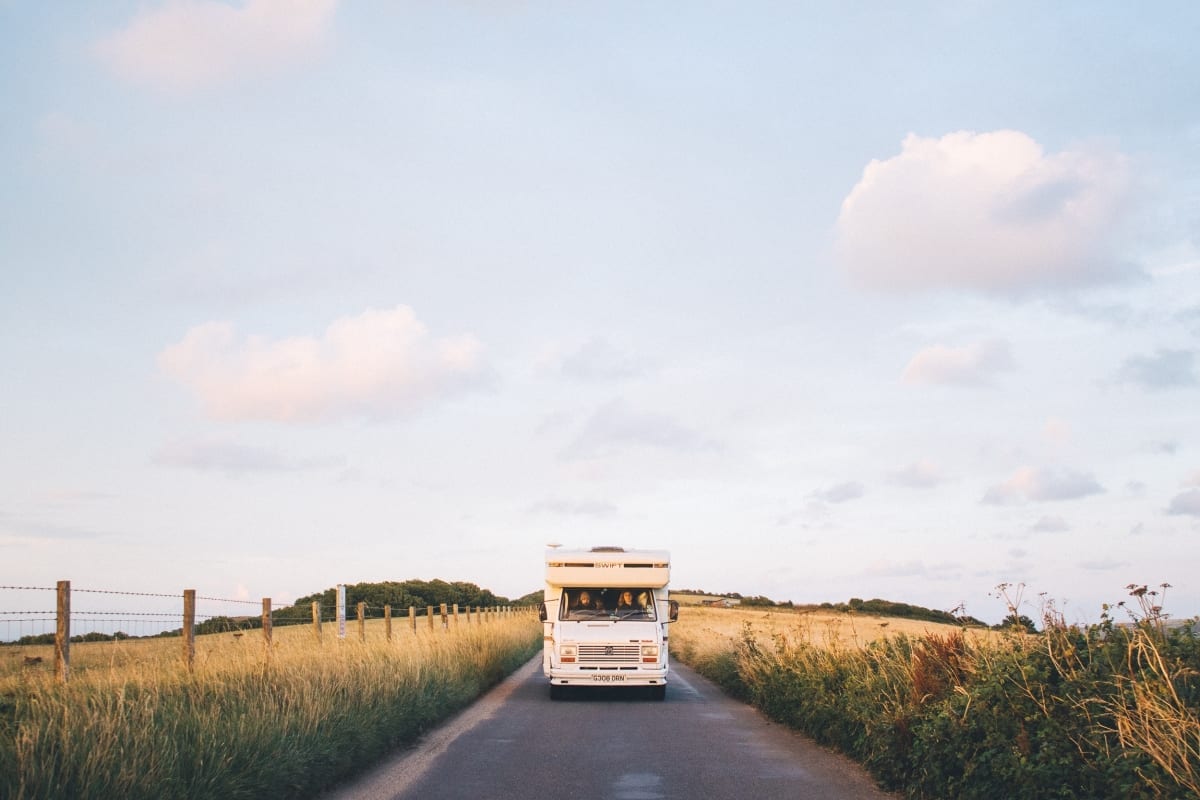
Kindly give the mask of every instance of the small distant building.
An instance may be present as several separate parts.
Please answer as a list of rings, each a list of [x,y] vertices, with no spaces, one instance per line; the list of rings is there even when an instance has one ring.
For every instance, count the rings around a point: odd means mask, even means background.
[[[714,599],[706,599],[702,601],[702,605],[708,607],[730,608],[737,604],[736,599],[726,598],[716,598]]]

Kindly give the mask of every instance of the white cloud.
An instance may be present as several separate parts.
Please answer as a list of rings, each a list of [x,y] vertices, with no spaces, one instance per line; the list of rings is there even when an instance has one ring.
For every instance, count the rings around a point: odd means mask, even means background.
[[[1078,562],[1078,566],[1082,569],[1090,571],[1110,571],[1127,567],[1130,562],[1111,559],[1086,559]]]
[[[901,578],[920,578],[928,580],[949,580],[961,576],[962,567],[960,564],[948,562],[929,564],[918,560],[899,561],[875,560],[868,565],[864,574],[874,577]]]
[[[560,375],[567,378],[584,381],[606,381],[637,377],[646,373],[647,365],[643,360],[621,351],[602,338],[596,338],[588,341],[570,351],[564,351],[556,348],[548,350],[538,361],[539,371],[552,375]]]
[[[563,516],[573,516],[603,518],[615,516],[618,508],[611,502],[600,500],[566,501],[566,500],[551,499],[539,502],[530,507],[529,512],[537,514],[547,514]]]
[[[1043,533],[1052,533],[1070,531],[1070,526],[1065,519],[1060,516],[1045,515],[1041,517],[1038,521],[1031,526],[1030,530]]]
[[[1124,383],[1133,383],[1152,390],[1179,388],[1195,386],[1198,382],[1195,364],[1195,353],[1191,351],[1164,349],[1159,349],[1154,356],[1131,356],[1124,361],[1118,372],[1117,381]]]
[[[895,470],[888,473],[888,479],[891,483],[909,488],[932,488],[942,483],[944,479],[937,465],[927,460],[921,460]]]
[[[120,77],[131,82],[166,91],[186,91],[226,81],[248,73],[271,72],[309,57],[318,50],[335,14],[337,0],[249,0],[236,6],[209,0],[171,0],[156,7],[141,10],[125,28],[100,41],[94,49],[101,60]]]
[[[210,322],[192,328],[180,342],[168,347],[158,356],[161,369],[197,393],[209,417],[224,420],[270,420],[286,422],[307,422],[358,416],[381,419],[395,417],[486,381],[489,373],[482,361],[480,344],[471,336],[433,340],[409,307],[399,306],[390,310],[373,310],[332,322],[321,337],[295,337],[272,341],[254,335],[239,341],[231,322]]]
[[[1063,444],[1070,440],[1072,433],[1072,429],[1070,423],[1059,418],[1049,418],[1043,428],[1043,435],[1047,439],[1055,444]]]
[[[862,484],[856,481],[847,481],[835,485],[831,487],[813,492],[810,496],[823,502],[830,503],[841,503],[860,498],[866,493]]]
[[[564,451],[564,457],[572,459],[602,457],[629,447],[636,447],[686,453],[691,452],[718,451],[721,447],[718,443],[664,415],[634,411],[621,401],[614,400],[599,408],[585,424],[581,432]]]
[[[1014,362],[1007,342],[1002,340],[990,340],[961,347],[938,345],[920,350],[909,362],[902,375],[903,382],[968,386],[987,385],[995,373],[1013,369]]]
[[[344,466],[344,458],[297,459],[289,457],[277,450],[229,441],[213,441],[177,441],[164,446],[153,456],[154,463],[164,466],[239,474],[254,472],[286,472],[339,467]]]
[[[18,520],[0,514],[0,537],[13,541],[54,540],[80,540],[107,537],[109,533],[88,527],[29,520]]]
[[[859,182],[844,200],[837,224],[837,255],[847,274],[864,286],[888,290],[907,290],[946,287],[1016,294],[1037,288],[1089,284],[1114,279],[1130,269],[1111,258],[1111,235],[1122,214],[1129,183],[1126,159],[1118,154],[1079,150],[1047,155],[1036,141],[1019,131],[1003,130],[987,133],[955,132],[936,139],[908,134],[897,157],[869,162]]]
[[[1074,499],[1105,492],[1103,488],[1091,474],[1066,469],[1021,467],[1007,480],[988,489],[981,501],[987,504],[1000,505],[1018,504],[1025,501],[1042,502]]]
[[[1200,517],[1200,489],[1191,489],[1176,495],[1171,501],[1166,512],[1171,515],[1182,515]]]

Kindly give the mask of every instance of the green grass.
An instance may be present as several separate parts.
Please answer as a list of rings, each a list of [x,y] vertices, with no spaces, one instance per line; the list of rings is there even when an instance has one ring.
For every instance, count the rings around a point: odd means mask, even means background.
[[[522,614],[444,632],[398,630],[391,644],[374,628],[366,643],[328,636],[319,642],[305,631],[278,631],[268,659],[261,639],[234,640],[228,635],[198,638],[196,671],[189,675],[180,664],[178,639],[171,648],[133,641],[73,648],[72,680],[59,686],[46,671],[12,671],[0,677],[0,797],[24,800],[39,798],[308,798],[360,771],[462,707],[527,660],[541,647],[541,629],[534,617]]]

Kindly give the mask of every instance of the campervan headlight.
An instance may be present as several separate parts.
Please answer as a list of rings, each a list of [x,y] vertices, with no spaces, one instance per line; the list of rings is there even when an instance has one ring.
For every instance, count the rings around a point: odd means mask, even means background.
[[[643,644],[641,647],[641,659],[642,663],[657,663],[659,654],[659,646],[654,644]]]
[[[577,656],[577,644],[562,644],[559,649],[560,659],[561,663],[572,663],[576,662]]]

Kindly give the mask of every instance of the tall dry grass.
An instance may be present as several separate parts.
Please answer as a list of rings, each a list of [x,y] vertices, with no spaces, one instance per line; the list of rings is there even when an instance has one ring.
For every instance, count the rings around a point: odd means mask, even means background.
[[[212,798],[309,797],[351,775],[467,703],[532,656],[540,648],[541,630],[535,617],[524,614],[445,632],[398,632],[391,644],[375,629],[365,642],[328,636],[319,641],[304,629],[278,629],[268,657],[258,636],[236,640],[227,634],[198,638],[196,670],[190,675],[180,666],[179,642],[125,642],[73,647],[72,681],[60,686],[48,675],[25,670],[0,676],[0,797],[27,800],[38,798]]]
[[[672,630],[672,652],[769,714],[862,761],[884,786],[921,798],[1197,798],[1200,763],[1200,642],[1186,630],[1171,630],[1162,624],[1161,611],[1148,606],[1134,613],[1129,625],[1068,626],[1049,608],[1043,634],[978,632],[924,623],[920,632],[895,622],[796,614],[780,611],[690,610]]]

